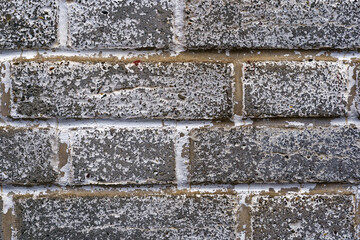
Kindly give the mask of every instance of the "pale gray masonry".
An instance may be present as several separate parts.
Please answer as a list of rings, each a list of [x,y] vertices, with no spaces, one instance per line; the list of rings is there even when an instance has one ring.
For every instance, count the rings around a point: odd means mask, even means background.
[[[38,48],[49,48],[55,43],[57,35],[57,30],[56,26],[58,21],[58,7],[55,0],[34,0],[30,1],[12,0],[4,0],[0,2],[0,49]]]
[[[290,195],[286,196],[276,196],[272,197],[266,196],[257,196],[253,198],[252,213],[253,240],[274,239],[287,239],[291,240],[298,239],[355,239],[354,224],[354,205],[353,200],[354,196],[348,195]]]
[[[18,219],[18,227],[17,236],[19,240],[26,239],[181,239],[235,239],[235,212],[236,200],[235,196],[224,195],[212,196],[205,195],[191,196],[182,195],[176,196],[166,196],[105,197],[59,198],[20,199],[16,200],[16,211]]]
[[[348,65],[335,62],[314,61],[308,62],[285,62],[258,62],[244,63],[243,72],[244,104],[245,116],[258,118],[267,117],[332,117],[345,116],[348,99],[347,98],[348,69]]]
[[[0,219],[0,230],[1,228],[0,233],[0,240],[3,240],[4,238],[4,233],[3,222],[3,218],[4,214],[1,214]],[[0,199],[0,210],[2,213],[3,209],[3,201],[1,197]]]
[[[200,63],[141,63],[137,62],[128,64],[120,63],[95,63],[87,62],[83,63],[63,61],[61,62],[21,62],[13,63],[11,67],[11,79],[13,96],[11,106],[11,116],[15,118],[49,118],[53,117],[76,118],[92,118],[96,117],[176,119],[217,119],[230,118],[232,114],[232,96],[233,72],[231,64]]]
[[[173,19],[172,4],[172,0],[126,0],[122,1],[116,0],[75,0],[69,6],[69,20],[71,45],[76,48],[168,48],[172,42],[172,31],[171,31]]]
[[[360,47],[360,2],[351,0],[340,1],[336,0],[326,0],[322,1],[314,0],[260,0],[256,1],[248,0],[187,0],[185,16],[186,45],[192,49],[201,48],[205,49],[214,48],[224,49],[229,48],[271,48],[294,49],[311,49],[324,48],[352,49]]]
[[[0,178],[0,182],[11,184],[32,184],[51,183],[56,180],[57,174],[50,163],[56,162],[57,155],[56,144],[57,139],[54,131],[47,129],[0,127]]]
[[[260,183],[267,182],[313,183],[326,182],[359,182],[360,178],[360,130],[355,127],[312,127],[302,128],[288,127],[284,128],[278,127],[249,127],[245,126],[226,130],[222,128],[211,129],[207,128],[193,130],[191,134],[190,173],[190,180],[192,184],[207,183],[247,183],[256,182]]]
[[[175,151],[174,142],[175,134],[173,130],[167,129],[122,129],[109,128],[105,129],[77,129],[72,132],[71,144],[72,148],[71,154],[74,170],[74,181],[77,183],[85,183],[89,181],[96,182],[127,183],[137,184],[156,183],[173,183],[176,181],[175,174]]]

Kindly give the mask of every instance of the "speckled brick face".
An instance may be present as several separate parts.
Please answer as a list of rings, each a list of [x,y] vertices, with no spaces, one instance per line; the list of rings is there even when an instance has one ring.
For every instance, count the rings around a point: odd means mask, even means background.
[[[187,0],[185,13],[186,43],[189,48],[265,48],[304,49],[329,48],[358,48],[360,44],[360,2],[351,0],[338,1],[334,0],[287,0],[283,1],[273,0],[226,0],[222,1],[214,0]]]
[[[280,183],[285,182],[360,182],[360,129],[350,127],[319,127],[297,128],[255,127],[239,127],[226,130],[221,128],[213,129],[202,129],[194,130],[191,135],[191,146],[192,150],[190,162],[190,181],[195,184],[202,183],[221,183],[276,182]]]
[[[345,116],[347,103],[347,92],[348,66],[337,62],[289,62],[254,62],[244,64],[243,73],[244,99],[244,108],[246,116],[259,118],[268,117],[332,117]]]
[[[173,18],[172,5],[172,0],[126,0],[122,1],[116,0],[92,0],[88,1],[84,0],[75,0],[69,7],[69,20],[71,45],[76,48],[84,49],[85,48],[167,48],[171,45],[173,36],[171,31]]]
[[[20,199],[16,201],[16,212],[21,219],[17,233],[18,239],[120,239],[178,239],[182,238],[197,239],[235,239],[235,211],[236,197],[224,195],[212,196],[191,196],[181,195],[179,196],[144,196],[122,197],[94,197],[55,199],[51,198],[31,199]]]
[[[55,117],[74,118],[114,117],[121,118],[194,119],[222,119],[232,117],[232,94],[233,72],[231,64],[196,63],[137,63],[133,64],[97,63],[65,62],[24,62],[12,64],[11,73],[12,91],[13,95],[10,115],[15,118],[25,117],[30,118],[36,118],[40,117],[47,118]]]
[[[175,182],[175,155],[174,140],[175,136],[174,131],[167,129],[122,129],[108,128],[106,129],[81,129],[73,130],[71,141],[72,150],[71,155],[74,168],[74,181],[78,183],[97,182],[125,183],[136,184],[159,183],[171,183]]]
[[[0,49],[38,48],[49,48],[55,43],[57,35],[57,29],[56,27],[58,19],[58,7],[55,0],[34,0],[30,1],[10,0],[0,1]]]
[[[274,239],[287,239],[292,240],[299,239],[326,239],[330,240],[335,239],[355,239],[354,222],[353,196],[347,195],[340,196],[338,195],[315,195],[313,196],[300,195],[278,196],[273,197],[265,196],[257,196],[253,198],[252,215],[253,240]]]
[[[1,168],[0,180],[2,183],[15,184],[24,184],[51,183],[56,180],[57,174],[54,169],[54,164],[56,161],[56,141],[55,132],[45,129],[14,128],[0,127],[0,170]]]

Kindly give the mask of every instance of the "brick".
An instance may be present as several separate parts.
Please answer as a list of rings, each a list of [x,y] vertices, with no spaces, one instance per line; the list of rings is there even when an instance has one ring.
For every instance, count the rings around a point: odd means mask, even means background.
[[[127,0],[123,1],[115,0],[107,1],[109,0],[75,0],[69,7],[69,21],[72,46],[76,48],[168,48],[172,42],[172,32],[171,32],[173,17],[171,0],[163,0],[159,1],[147,0]]]
[[[72,150],[71,155],[74,168],[74,181],[77,183],[83,183],[88,180],[100,182],[107,182],[116,183],[120,182],[127,183],[172,183],[176,181],[175,166],[175,152],[174,144],[175,132],[169,129],[112,129],[82,129],[74,130],[71,142]]]
[[[290,195],[286,196],[277,196],[273,197],[265,196],[258,196],[253,199],[252,219],[253,239],[332,239],[355,239],[354,226],[354,217],[353,196],[341,195]]]
[[[354,101],[355,99],[355,107],[357,108],[358,116],[359,120],[360,118],[360,79],[360,65],[355,67],[354,75],[355,77],[355,85],[356,89],[355,96]],[[356,87],[356,83],[357,81],[357,85]]]
[[[223,195],[215,196],[188,196],[184,195],[172,196],[163,196],[102,197],[51,198],[21,199],[16,200],[16,212],[19,219],[17,234],[18,239],[132,239],[176,239],[185,238],[208,239],[235,239],[235,222],[234,217],[236,200],[234,196]]]
[[[55,134],[52,130],[46,129],[18,128],[4,127],[0,127],[0,167],[1,171],[0,178],[0,183],[17,184],[25,184],[48,183],[54,182],[57,177],[57,173],[53,167],[53,163],[57,160],[56,149],[56,138]]]
[[[56,26],[58,21],[58,7],[55,0],[41,0],[25,1],[16,0],[12,1],[0,1],[0,49],[38,48],[49,48],[55,43],[57,35],[57,30]]]
[[[355,127],[309,127],[305,128],[257,127],[247,127],[243,126],[226,130],[221,128],[211,129],[206,128],[194,130],[191,134],[190,180],[193,184],[206,183],[232,183],[230,184],[256,182],[260,183],[267,182],[313,183],[326,182],[359,182],[360,178],[360,130]]]
[[[268,117],[332,117],[345,116],[347,103],[347,82],[348,74],[346,65],[335,62],[290,62],[286,61],[284,62],[256,62],[244,64],[243,80],[244,90],[244,108],[246,116],[259,118]]]
[[[189,48],[194,49],[200,48],[204,49],[217,48],[223,49],[230,48],[258,48],[309,49],[327,48],[352,49],[360,47],[360,2],[349,0],[340,1],[334,0],[319,1],[315,0],[302,0],[298,1],[292,0],[279,1],[275,0],[261,0],[257,1],[245,0],[227,0],[223,1],[211,0],[187,0],[185,14],[185,27],[186,43]]]
[[[217,119],[230,118],[232,114],[232,93],[233,73],[231,64],[199,63],[151,63],[145,62],[132,64],[116,63],[84,63],[64,61],[60,62],[18,62],[12,65],[11,69],[12,73],[11,77],[13,97],[11,107],[11,116],[15,118],[49,118],[53,117],[76,118],[112,117],[121,118],[196,119]]]
[[[4,215],[5,214],[1,214],[0,219],[0,240],[2,240],[5,238],[4,234],[5,236],[4,232],[3,223],[5,219],[3,221]],[[1,197],[0,200],[0,211],[3,212],[3,201]],[[4,226],[6,223],[5,221],[5,223]]]

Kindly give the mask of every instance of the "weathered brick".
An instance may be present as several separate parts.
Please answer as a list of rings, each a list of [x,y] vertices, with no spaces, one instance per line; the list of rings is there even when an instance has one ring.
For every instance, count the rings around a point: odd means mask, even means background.
[[[6,1],[0,1],[0,49],[38,48],[46,48],[50,47],[55,43],[57,35],[57,30],[56,26],[58,21],[58,7],[55,0],[42,0],[24,1],[16,0]]]
[[[186,44],[190,48],[273,48],[294,49],[329,48],[358,48],[360,44],[360,2],[351,0],[338,1],[334,0],[302,0],[298,1],[294,0],[279,1],[275,0],[226,0],[222,1],[214,0],[187,0],[185,15],[186,20],[185,24]]]
[[[353,127],[309,127],[305,128],[257,127],[242,126],[228,130],[220,128],[212,129],[207,128],[194,130],[191,135],[190,181],[195,184],[204,183],[228,183],[271,182],[350,182],[360,182],[360,129]]]
[[[358,117],[360,118],[360,65],[358,65],[355,69],[355,85],[357,81],[357,83],[355,95],[354,102],[355,100],[355,105],[357,109],[358,113]]]
[[[244,90],[244,105],[245,115],[249,117],[330,117],[344,116],[346,113],[346,107],[348,99],[346,98],[348,70],[347,65],[331,62],[315,61],[317,62],[256,62],[244,64],[243,80]]]
[[[52,130],[46,129],[24,128],[0,127],[0,168],[1,172],[0,177],[0,182],[12,184],[25,184],[48,183],[54,182],[56,180],[57,174],[52,165],[56,160],[56,135]]]
[[[273,197],[265,196],[257,196],[253,198],[252,215],[252,219],[253,239],[355,239],[354,226],[354,221],[353,196],[345,195],[290,195],[286,196],[277,196]]]
[[[69,20],[71,39],[71,44],[76,48],[168,48],[172,41],[172,33],[171,31],[173,18],[172,9],[172,0],[166,0],[157,1],[151,0],[127,0],[123,1],[115,0],[75,0],[69,7]]]
[[[0,217],[0,240],[3,240],[5,238],[4,235],[3,220],[4,222],[3,217],[5,215],[1,214]],[[2,213],[3,209],[3,201],[1,197],[0,199],[0,210]],[[6,222],[5,223],[6,225]]]
[[[71,142],[72,150],[71,155],[74,168],[74,181],[78,183],[83,183],[88,180],[101,182],[124,183],[171,183],[176,181],[175,166],[174,131],[167,129],[118,129],[112,128],[110,129],[80,129],[74,130]]]
[[[226,195],[213,196],[207,195],[200,195],[192,196],[182,195],[174,196],[167,195],[163,196],[102,197],[52,198],[24,199],[16,199],[16,213],[19,218],[17,234],[18,239],[138,239],[178,239],[182,238],[201,239],[235,239],[235,212],[236,200],[234,196]]]
[[[219,119],[232,117],[232,93],[233,73],[231,64],[197,63],[138,63],[132,64],[116,63],[84,63],[63,61],[61,62],[22,62],[11,65],[11,76],[13,97],[11,107],[11,116],[15,118],[23,117],[32,118],[42,117],[89,118],[98,117],[137,118],[183,119]]]

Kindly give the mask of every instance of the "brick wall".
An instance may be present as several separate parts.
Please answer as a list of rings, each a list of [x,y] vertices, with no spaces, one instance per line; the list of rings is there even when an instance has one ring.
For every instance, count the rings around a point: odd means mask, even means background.
[[[1,197],[0,239],[350,239],[360,239],[360,119],[360,52],[360,2],[355,0],[285,0],[106,0],[14,0],[0,2],[0,60],[1,70],[0,169]]]

